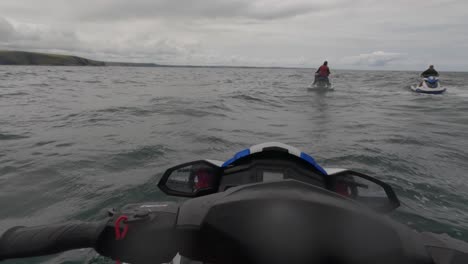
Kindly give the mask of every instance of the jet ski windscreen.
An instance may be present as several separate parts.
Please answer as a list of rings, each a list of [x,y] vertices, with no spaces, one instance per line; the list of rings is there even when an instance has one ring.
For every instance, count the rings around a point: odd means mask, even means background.
[[[289,179],[293,179],[311,184],[325,188],[327,184],[326,179],[327,175],[323,175],[320,171],[316,170],[312,165],[305,161],[292,155],[288,155],[287,153],[277,152],[263,153],[254,154],[237,161],[236,162],[236,166],[225,168],[220,181],[219,191],[224,191],[232,187],[248,184],[262,182],[269,182]]]

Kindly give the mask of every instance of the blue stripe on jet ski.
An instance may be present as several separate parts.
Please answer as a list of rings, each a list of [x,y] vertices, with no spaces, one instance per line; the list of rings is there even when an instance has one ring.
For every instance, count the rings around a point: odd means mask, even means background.
[[[235,154],[234,157],[233,157],[225,162],[222,166],[223,167],[225,167],[231,164],[235,161],[243,157],[250,155],[250,149],[245,149]]]
[[[300,158],[301,158],[306,161],[313,165],[315,168],[325,175],[328,175],[326,171],[319,165],[316,162],[311,156],[303,152],[301,152]]]
[[[300,153],[300,158],[311,164],[312,166],[325,175],[328,175],[326,171],[315,161],[313,157],[303,152]],[[222,167],[226,167],[228,166],[237,160],[246,156],[250,155],[251,153],[250,149],[245,149],[237,153],[233,157],[222,164]]]

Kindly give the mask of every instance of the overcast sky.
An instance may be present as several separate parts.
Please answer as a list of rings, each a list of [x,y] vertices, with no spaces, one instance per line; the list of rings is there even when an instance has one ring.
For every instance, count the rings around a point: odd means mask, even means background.
[[[353,69],[406,69],[421,70],[434,63],[437,69],[468,71],[468,0],[394,0],[390,1],[372,0],[144,0],[0,0],[0,49],[21,50],[74,54],[93,59],[116,61],[150,62],[167,64],[275,66],[316,67],[327,59],[332,68]]]

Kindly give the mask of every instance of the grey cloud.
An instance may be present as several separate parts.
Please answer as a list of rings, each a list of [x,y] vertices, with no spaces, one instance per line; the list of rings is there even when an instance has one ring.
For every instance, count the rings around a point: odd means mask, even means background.
[[[0,48],[17,49],[22,49],[29,50],[33,49],[38,50],[54,50],[71,51],[76,50],[76,48],[80,46],[80,41],[75,33],[71,31],[52,28],[47,26],[39,25],[22,24],[14,26],[5,19],[0,17]]]
[[[142,19],[167,18],[219,18],[223,19],[230,18],[243,18],[263,20],[283,19],[339,7],[345,2],[350,2],[350,0],[339,0],[331,3],[326,1],[313,2],[304,0],[298,1],[291,1],[243,0],[181,0],[177,1],[171,0],[135,0],[130,2],[126,0],[84,0],[69,2],[68,6],[61,5],[60,9],[65,19],[73,18],[88,21],[106,21]]]
[[[0,48],[22,49],[69,53],[104,60],[121,60],[163,63],[273,65],[295,66],[300,65],[315,66],[326,59],[336,67],[354,68],[358,69],[380,67],[384,69],[417,68],[430,63],[459,70],[461,64],[466,70],[468,58],[463,51],[467,49],[468,4],[467,0],[397,0],[393,1],[361,0],[183,0],[86,0],[74,1],[52,0],[1,0],[0,5],[0,17],[5,15],[7,20],[0,18]],[[402,54],[388,52],[396,51]]]
[[[310,4],[299,4],[297,5],[288,6],[283,8],[278,8],[270,10],[262,8],[250,8],[243,13],[239,13],[238,16],[246,16],[247,18],[251,18],[263,20],[268,20],[281,19],[293,17],[306,14],[313,12],[317,12],[325,8],[322,6]]]
[[[0,42],[4,42],[8,41],[15,36],[15,31],[12,25],[5,19],[1,17],[0,18]]]
[[[200,58],[204,58],[203,52],[197,42],[186,42],[145,32],[128,36],[123,36],[119,35],[112,38],[107,38],[113,33],[97,38],[88,39],[81,37],[74,31],[61,28],[37,24],[11,23],[5,19],[0,17],[0,49],[52,52],[84,56],[93,59],[144,62],[172,63],[177,62],[189,63],[183,59],[188,59],[191,53],[197,52],[200,53]]]
[[[402,55],[399,53],[392,53],[380,51],[376,51],[371,53],[365,54],[361,54],[356,56],[352,56],[346,57],[342,59],[341,63],[349,65],[375,66],[380,67],[385,66],[389,63],[398,60],[402,58]]]

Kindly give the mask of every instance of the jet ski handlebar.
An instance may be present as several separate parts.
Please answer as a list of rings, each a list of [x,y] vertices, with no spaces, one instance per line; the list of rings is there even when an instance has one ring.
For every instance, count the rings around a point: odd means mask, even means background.
[[[29,227],[18,226],[9,229],[0,237],[0,260],[31,257],[48,255],[75,249],[92,248],[102,255],[117,260],[133,263],[148,263],[149,259],[153,263],[160,263],[169,262],[177,253],[176,241],[179,237],[175,229],[178,206],[174,203],[164,203],[166,204],[136,205],[129,205],[118,211],[114,210],[110,211],[109,216],[106,220],[94,222],[77,222]],[[170,204],[170,212],[166,211]],[[157,210],[159,205],[162,210]]]
[[[103,222],[70,222],[70,223],[29,227],[20,226],[11,228],[1,236],[0,243],[0,260],[5,259],[31,257],[52,254],[68,250],[82,248],[94,247],[99,236],[105,225]]]

